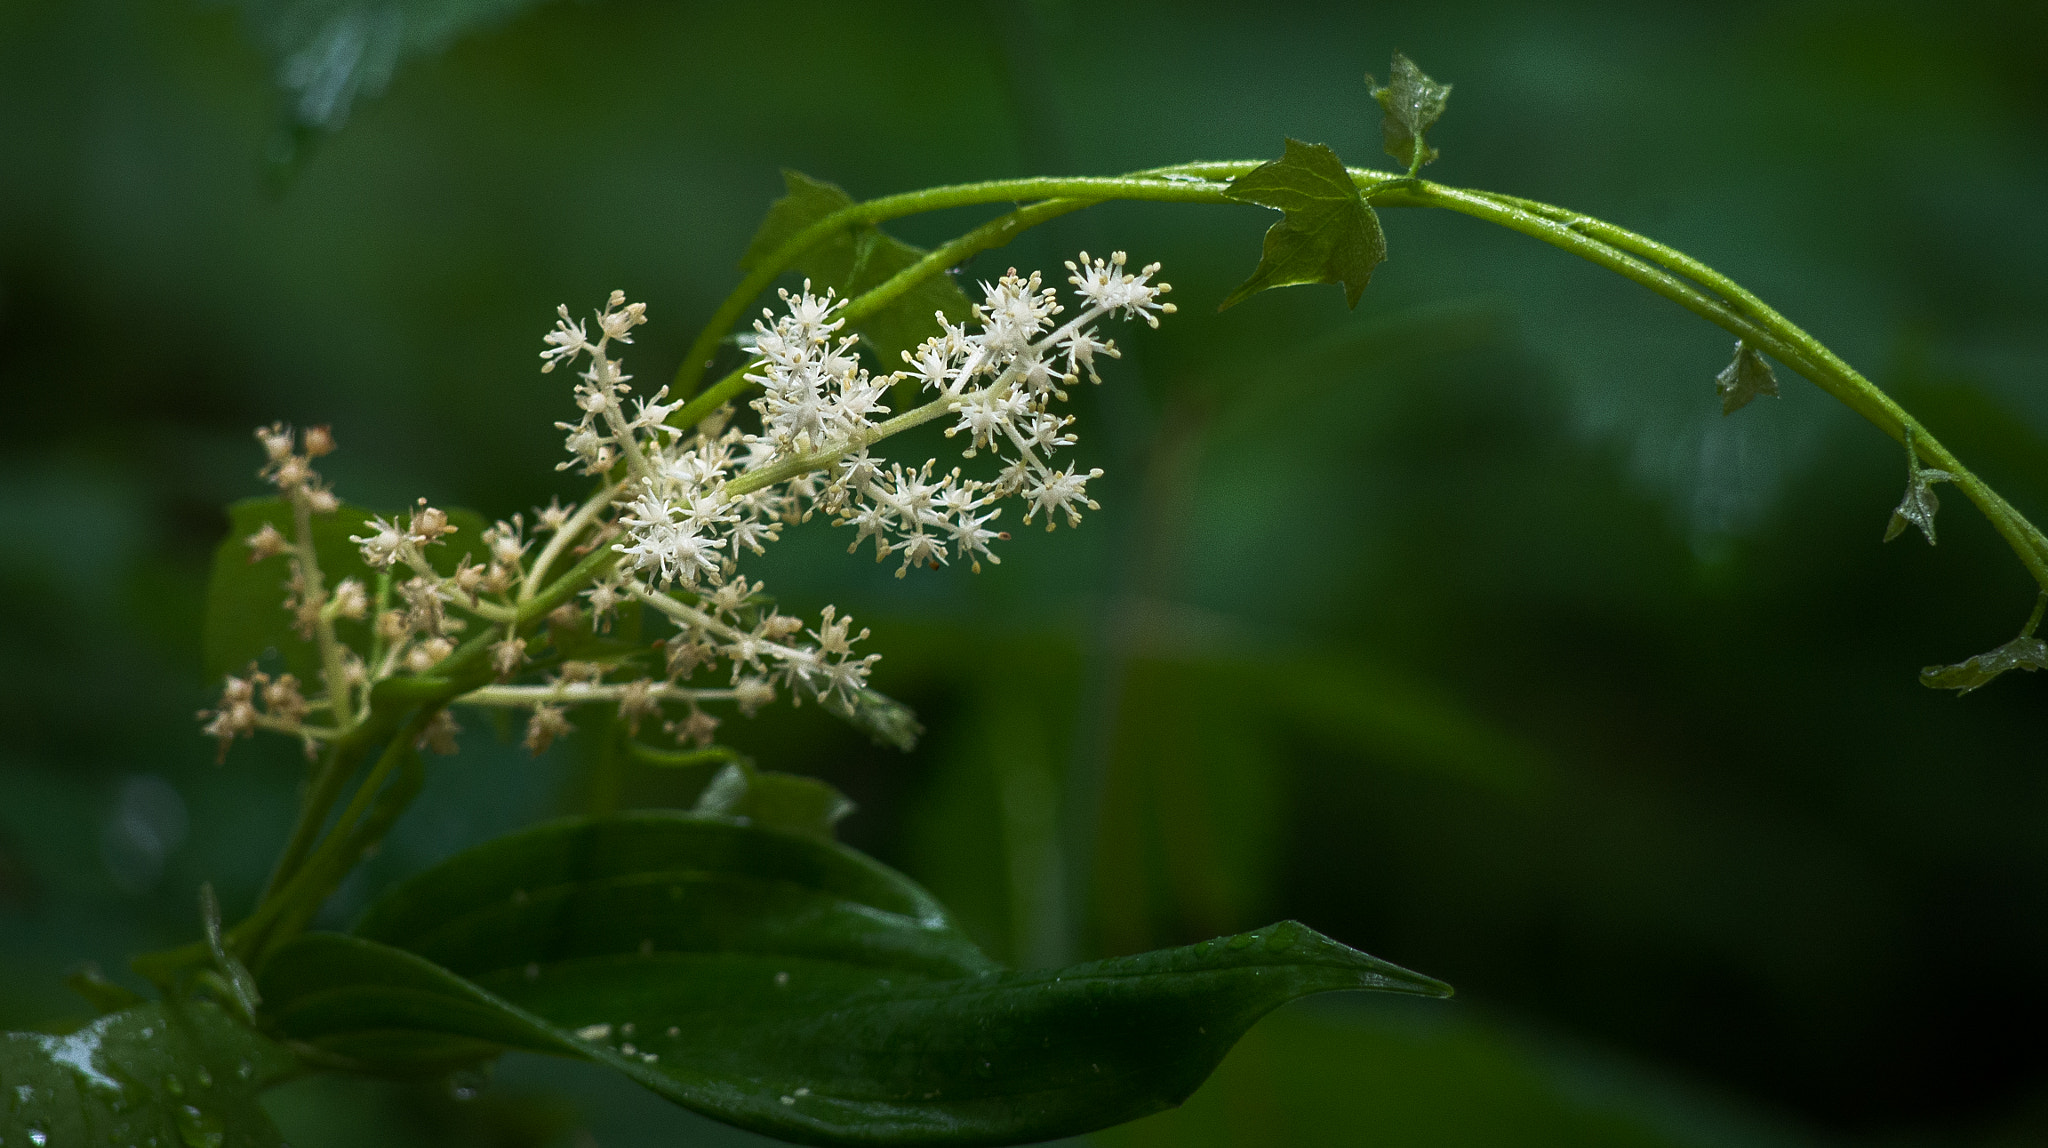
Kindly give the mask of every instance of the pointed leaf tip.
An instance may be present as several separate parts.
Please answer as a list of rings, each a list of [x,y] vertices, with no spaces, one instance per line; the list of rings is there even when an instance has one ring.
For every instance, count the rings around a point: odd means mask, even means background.
[[[1226,309],[1254,294],[1274,287],[1342,282],[1348,305],[1355,308],[1377,264],[1386,259],[1386,241],[1375,212],[1366,202],[1341,160],[1329,146],[1287,139],[1282,159],[1269,162],[1234,180],[1224,192],[1229,198],[1281,210],[1284,217],[1270,227],[1264,238],[1261,259],[1251,276],[1225,299],[1218,310]]]
[[[821,840],[703,817],[643,813],[542,826],[469,850],[384,894],[351,936],[314,933],[294,938],[265,966],[263,987],[279,1029],[332,1054],[387,1068],[445,1066],[516,1047],[596,1060],[670,1099],[729,1123],[800,1143],[1004,1145],[1080,1134],[1177,1105],[1194,1091],[1248,1028],[1272,1009],[1308,994],[1363,989],[1445,997],[1450,987],[1341,944],[1293,921],[1189,946],[1056,969],[1004,971],[979,953],[926,892],[869,858]]]
[[[1724,416],[1734,413],[1759,396],[1780,397],[1778,382],[1768,361],[1745,341],[1737,339],[1732,362],[1715,377],[1715,385],[1721,400]]]
[[[1378,86],[1370,73],[1365,76],[1373,97],[1383,108],[1384,152],[1406,167],[1407,174],[1412,176],[1423,166],[1438,158],[1438,151],[1426,143],[1426,132],[1442,115],[1453,86],[1434,81],[1406,56],[1397,52],[1392,58],[1387,86]]]

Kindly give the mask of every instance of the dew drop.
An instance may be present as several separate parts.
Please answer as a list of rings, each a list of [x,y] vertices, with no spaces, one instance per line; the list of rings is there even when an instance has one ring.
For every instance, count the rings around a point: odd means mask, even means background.
[[[31,1144],[39,1148],[41,1148],[48,1143],[48,1137],[40,1127],[32,1126],[27,1130],[27,1136]]]
[[[807,1086],[798,1088],[794,1091],[794,1095],[798,1097],[808,1096],[811,1090]]]
[[[638,1049],[632,1042],[623,1042],[620,1047],[620,1051],[627,1056],[633,1056],[638,1054]]]
[[[223,1148],[226,1140],[226,1129],[218,1118],[191,1105],[181,1105],[176,1109],[175,1118],[180,1138],[187,1148]]]
[[[1278,928],[1268,935],[1265,940],[1265,947],[1268,951],[1279,952],[1287,950],[1293,946],[1296,938],[1292,929]]]
[[[780,971],[775,974],[774,983],[779,987],[786,987],[789,982],[789,973],[785,971]],[[885,986],[887,982],[883,982]]]
[[[163,1088],[165,1092],[174,1097],[182,1097],[185,1093],[185,1089],[181,1080],[174,1074],[167,1074],[163,1081]]]
[[[781,1103],[786,1106],[793,1106],[795,1103],[795,1097],[790,1095],[784,1095],[779,1098]]]
[[[246,1081],[252,1080],[254,1075],[254,1068],[251,1062],[245,1059],[239,1062],[236,1069],[236,1073],[239,1079]]]
[[[1227,942],[1227,948],[1233,951],[1243,950],[1255,943],[1255,938],[1249,934],[1238,934],[1229,938]]]
[[[195,1078],[198,1084],[203,1088],[210,1088],[214,1082],[210,1072],[203,1066],[196,1069]]]
[[[680,1033],[679,1026],[671,1025],[666,1031],[666,1035],[671,1038],[679,1037]]]
[[[621,1035],[630,1037],[636,1034],[636,1026],[634,1022],[625,1022],[620,1027]]]

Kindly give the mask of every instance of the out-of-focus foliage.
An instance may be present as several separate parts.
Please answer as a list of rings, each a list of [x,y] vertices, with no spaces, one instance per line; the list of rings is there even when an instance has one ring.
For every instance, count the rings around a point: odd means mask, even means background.
[[[795,609],[835,600],[875,630],[879,688],[914,703],[932,734],[907,758],[814,711],[725,731],[766,770],[818,772],[860,804],[840,831],[932,889],[989,952],[1026,968],[1174,944],[1287,917],[1460,986],[1436,1017],[1285,1013],[1257,1029],[1172,1135],[1246,1143],[1702,1143],[2036,1144],[2048,1128],[2048,1062],[2031,1038],[2048,1012],[2048,781],[2040,772],[2040,675],[2010,674],[1961,700],[1918,686],[1911,670],[2006,642],[2033,592],[1983,523],[1952,504],[1937,548],[1878,545],[1898,493],[1898,449],[1788,375],[1782,400],[1724,419],[1705,380],[1728,362],[1721,332],[1541,245],[1452,217],[1387,211],[1392,252],[1354,313],[1330,290],[1268,292],[1216,316],[1271,219],[1257,210],[1121,206],[1073,215],[969,265],[962,283],[1112,247],[1164,262],[1183,309],[1161,333],[1138,332],[1078,423],[1105,510],[1078,532],[1020,536],[999,568],[893,580],[815,523],[785,541],[770,580]],[[90,1016],[60,985],[71,963],[195,938],[198,882],[245,910],[285,829],[303,765],[291,745],[240,744],[221,768],[189,719],[217,686],[200,673],[204,575],[231,502],[258,492],[252,425],[332,422],[343,448],[327,468],[352,503],[392,508],[419,494],[503,516],[549,499],[567,391],[534,360],[553,308],[623,288],[652,304],[632,361],[652,389],[726,289],[786,166],[866,196],[942,182],[1270,154],[1282,135],[1369,157],[1382,115],[1359,78],[1397,47],[1458,82],[1455,109],[1430,130],[1432,177],[1565,203],[1656,236],[1736,276],[1886,386],[2026,512],[2048,510],[2048,212],[2046,20],[2037,5],[1440,5],[1089,6],[544,4],[412,59],[279,185],[267,180],[279,58],[239,10],[169,1],[0,4],[0,531],[0,1028],[62,1027]],[[573,1067],[515,1058],[488,1089],[308,1080],[271,1103],[291,1142],[437,1144],[747,1142]],[[473,843],[587,800],[567,745],[535,762],[476,720],[366,873],[343,889],[325,925],[344,929],[379,887]],[[617,796],[625,806],[691,805],[703,776],[627,763]],[[979,221],[964,214],[891,226],[925,248]]]

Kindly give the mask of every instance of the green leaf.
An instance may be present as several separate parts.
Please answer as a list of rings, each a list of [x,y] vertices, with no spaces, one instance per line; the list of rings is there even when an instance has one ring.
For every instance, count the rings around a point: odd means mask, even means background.
[[[1930,688],[1952,689],[1964,694],[1986,685],[2004,672],[2017,669],[2031,671],[2048,669],[2048,642],[2022,635],[1988,652],[1974,656],[1959,664],[1930,666],[1923,669],[1920,675],[1921,684]]]
[[[745,761],[730,761],[716,774],[697,800],[694,812],[703,816],[729,818],[772,829],[831,841],[837,822],[854,811],[855,804],[833,786],[817,779],[794,774],[759,770]]]
[[[1939,508],[1939,501],[1932,487],[1937,482],[1954,481],[1955,476],[1944,470],[1922,467],[1913,442],[1913,430],[1909,425],[1904,432],[1904,441],[1909,470],[1909,483],[1901,502],[1894,511],[1888,524],[1883,540],[1888,543],[1905,531],[1909,525],[1917,527],[1931,545],[1936,545],[1935,516]]]
[[[268,524],[290,539],[295,537],[292,510],[284,499],[270,498],[239,501],[228,508],[230,526],[213,557],[202,638],[203,671],[210,677],[239,672],[274,649],[281,655],[284,669],[301,677],[310,692],[320,687],[318,654],[313,643],[299,637],[285,608],[290,559],[281,555],[252,563],[246,539]],[[349,537],[366,535],[372,512],[346,503],[331,515],[315,515],[311,521],[314,546],[325,584],[330,591],[344,578],[354,578],[374,589],[377,574],[364,563],[359,548]],[[459,508],[446,511],[457,531],[427,551],[434,568],[448,575],[463,556],[486,553],[480,537],[487,525],[479,515]],[[368,640],[367,622],[336,621],[337,633],[345,643],[360,647]]]
[[[851,298],[874,288],[921,259],[927,252],[890,236],[872,224],[855,224],[836,232],[799,254],[789,269],[808,277],[817,293],[833,287],[841,297]],[[926,278],[885,307],[864,318],[858,326],[865,346],[878,358],[881,371],[897,370],[901,354],[937,332],[934,313],[943,313],[952,322],[962,321],[970,312],[970,301],[946,273]],[[742,271],[752,270],[797,233],[829,215],[853,204],[852,198],[839,187],[792,170],[783,171],[787,194],[773,203],[739,264]]]
[[[1288,138],[1282,159],[1269,162],[1234,180],[1224,193],[1231,198],[1281,210],[1285,215],[1265,233],[1261,260],[1252,275],[1218,307],[1223,310],[1258,292],[1281,286],[1342,282],[1349,306],[1355,307],[1376,265],[1386,258],[1385,238],[1375,212],[1365,201],[1340,159],[1326,145],[1305,143]]]
[[[297,1070],[297,1062],[278,1045],[241,1024],[209,1001],[149,1003],[113,1013],[65,1036],[10,1032],[0,1036],[0,1085],[4,1085],[8,1103],[0,1112],[0,1145],[188,1145],[197,1148],[262,1148],[283,1143],[255,1096],[261,1088]]]
[[[1731,363],[1716,376],[1715,385],[1720,397],[1724,416],[1734,413],[1759,396],[1780,397],[1779,387],[1771,367],[1761,354],[1738,338]]]
[[[1448,989],[1290,923],[1201,945],[1057,970],[1002,972],[968,941],[927,893],[869,858],[822,840],[688,815],[645,813],[543,826],[471,850],[396,888],[372,907],[352,936],[309,934],[284,947],[263,971],[263,989],[280,1029],[328,1052],[387,1065],[433,1063],[502,1046],[577,1055],[608,1065],[674,1101],[742,1127],[807,1143],[1014,1143],[1083,1132],[1172,1106],[1193,1090],[1252,1022],[1285,1001],[1324,990],[1368,988],[1441,995]]]
[[[1372,86],[1371,95],[1383,108],[1384,152],[1406,167],[1407,174],[1411,176],[1438,157],[1437,150],[1427,145],[1425,137],[1427,131],[1443,113],[1452,85],[1438,83],[1426,75],[1408,58],[1398,52],[1393,55],[1387,86]],[[1370,85],[1377,84],[1369,73],[1365,80]]]

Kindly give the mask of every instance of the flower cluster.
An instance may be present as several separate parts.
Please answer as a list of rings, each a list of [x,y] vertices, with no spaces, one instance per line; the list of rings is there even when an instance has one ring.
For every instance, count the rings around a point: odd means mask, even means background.
[[[223,746],[262,727],[316,742],[344,735],[367,717],[373,685],[393,675],[468,672],[485,681],[453,702],[528,710],[525,743],[537,752],[573,728],[570,715],[583,706],[607,705],[632,735],[653,721],[682,745],[710,746],[720,723],[705,707],[720,702],[748,716],[782,696],[823,705],[905,749],[918,731],[910,712],[867,686],[875,655],[855,652],[869,632],[829,605],[813,623],[780,612],[739,566],[815,513],[855,531],[850,551],[870,541],[878,560],[899,557],[899,577],[915,566],[993,562],[1003,499],[1023,501],[1022,521],[1078,524],[1097,470],[1053,465],[1054,453],[1073,445],[1072,420],[1053,406],[1117,350],[1094,326],[1114,314],[1154,324],[1172,310],[1154,265],[1132,273],[1122,252],[1105,261],[1083,255],[1070,269],[1072,309],[1036,273],[989,282],[967,323],[939,318],[940,332],[903,356],[906,369],[878,377],[862,365],[842,299],[803,287],[754,325],[748,381],[758,385],[758,432],[735,427],[730,407],[680,428],[666,388],[637,399],[613,347],[630,343],[647,310],[617,292],[587,321],[563,308],[544,345],[542,371],[582,366],[572,392],[581,417],[560,424],[569,458],[560,465],[599,480],[595,491],[574,509],[555,504],[484,527],[421,501],[404,515],[357,517],[355,572],[326,585],[309,521],[343,508],[310,464],[335,448],[327,429],[263,428],[264,475],[288,500],[293,531],[270,522],[245,540],[252,560],[287,559],[286,606],[300,635],[319,646],[326,690],[307,699],[293,675],[229,677],[220,703],[200,716]],[[967,461],[991,454],[990,473],[976,478],[928,459],[911,466],[877,456],[876,444],[900,431],[943,418]],[[667,620],[671,631],[651,648],[625,648],[599,635],[629,603]],[[418,728],[420,745],[451,753],[459,726],[442,710]],[[894,417],[885,400],[905,380],[921,386],[926,400]],[[369,621],[362,650],[339,640],[336,620]],[[454,657],[472,626],[471,653]]]

